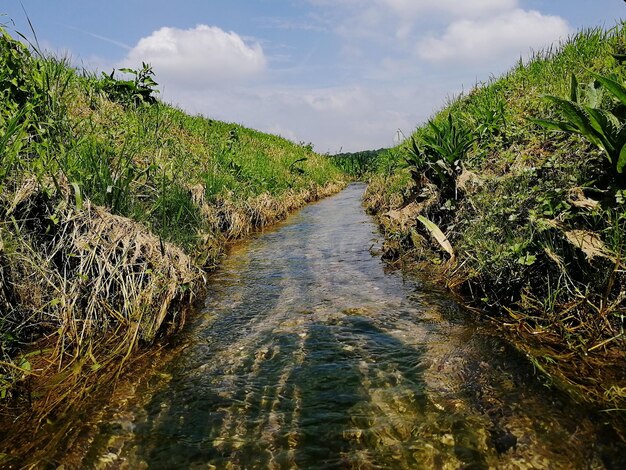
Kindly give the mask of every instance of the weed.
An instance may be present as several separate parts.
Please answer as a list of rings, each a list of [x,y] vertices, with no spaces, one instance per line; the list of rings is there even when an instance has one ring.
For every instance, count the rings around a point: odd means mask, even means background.
[[[549,129],[580,135],[604,151],[618,184],[624,187],[626,183],[626,175],[624,171],[626,164],[626,116],[622,113],[626,105],[626,88],[611,78],[595,74],[596,81],[600,84],[616,98],[617,102],[613,109],[607,110],[582,104],[578,98],[578,83],[574,75],[572,75],[570,96],[569,100],[553,96],[546,96],[561,112],[566,121],[557,121],[542,119],[532,119],[533,122]],[[600,94],[595,87],[590,87],[588,92],[589,100],[596,104],[601,101]]]
[[[103,72],[101,80],[97,84],[97,88],[104,92],[110,100],[121,104],[125,106],[138,106],[142,104],[156,104],[157,101],[153,94],[158,92],[155,87],[158,85],[153,79],[154,73],[152,68],[149,64],[143,63],[141,69],[122,68],[118,71],[134,75],[134,80],[123,80],[115,78],[115,69],[108,75]]]
[[[456,188],[455,184],[456,178],[462,171],[462,164],[475,139],[471,131],[453,120],[452,114],[450,112],[442,124],[438,124],[433,120],[428,121],[428,130],[420,135],[417,139],[412,136],[408,151],[407,162],[410,166],[414,181],[419,184],[423,175],[436,185],[443,194],[444,199],[456,198]]]

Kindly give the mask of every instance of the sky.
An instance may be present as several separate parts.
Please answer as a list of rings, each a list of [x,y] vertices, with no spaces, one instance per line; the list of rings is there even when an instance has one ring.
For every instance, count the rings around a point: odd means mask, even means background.
[[[617,0],[175,0],[1,0],[0,20],[14,36],[16,30],[31,37],[25,10],[35,30],[40,45],[55,54],[66,56],[78,67],[107,72],[122,67],[140,68],[143,61],[152,64],[163,99],[189,112],[277,134],[299,143],[312,143],[317,152],[332,153],[391,147],[430,117],[452,97],[507,71],[521,58],[565,39],[583,27],[614,27],[626,14],[626,2]]]

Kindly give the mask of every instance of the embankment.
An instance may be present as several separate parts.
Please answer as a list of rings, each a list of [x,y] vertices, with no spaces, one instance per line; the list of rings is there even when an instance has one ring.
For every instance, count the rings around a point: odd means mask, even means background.
[[[344,185],[339,171],[309,147],[239,126],[187,114],[156,99],[157,86],[149,66],[129,72],[130,81],[104,74],[99,76],[75,70],[67,62],[30,50],[0,30],[0,315],[0,394],[3,418],[43,423],[61,413],[104,382],[110,382],[137,353],[183,325],[186,314],[203,286],[206,273],[218,264],[227,243],[277,221],[298,207],[338,191]]]
[[[546,378],[580,400],[600,408],[623,409],[626,399],[624,318],[626,313],[626,193],[624,181],[626,158],[626,69],[623,63],[626,40],[624,25],[608,30],[584,30],[557,47],[537,54],[529,61],[516,65],[508,74],[479,85],[453,101],[413,134],[407,142],[387,153],[366,194],[366,205],[376,216],[386,235],[385,257],[417,266],[424,277],[441,279],[471,307],[490,318],[530,358]]]

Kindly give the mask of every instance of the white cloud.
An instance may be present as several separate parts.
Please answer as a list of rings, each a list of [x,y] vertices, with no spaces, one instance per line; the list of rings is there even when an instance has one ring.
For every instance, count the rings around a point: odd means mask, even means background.
[[[519,0],[325,0],[309,0],[309,2],[323,10],[334,26],[330,27],[340,36],[353,40],[371,39],[380,44],[384,43],[395,46],[414,39],[414,36],[429,27],[437,27],[446,22],[459,19],[471,20],[491,17],[506,12],[511,12],[518,8]]]
[[[361,88],[353,87],[329,90],[314,90],[303,95],[303,102],[315,110],[321,112],[325,112],[344,113],[348,112],[351,114],[367,107],[369,101],[367,95]]]
[[[518,0],[434,0],[375,0],[383,5],[389,7],[395,12],[400,15],[414,15],[424,12],[435,12],[439,11],[456,16],[464,17],[473,16],[491,15],[498,12],[510,10],[516,8],[518,4]]]
[[[492,15],[499,12],[512,10],[518,7],[519,0],[308,0],[315,6],[333,9],[342,8],[348,11],[359,12],[373,8],[380,15],[391,12],[401,17],[412,16],[424,13],[433,13],[440,12],[457,17],[476,17],[486,15]]]
[[[200,89],[258,76],[265,70],[267,63],[262,47],[257,43],[248,43],[235,32],[226,32],[219,28],[205,25],[199,25],[194,28],[186,30],[168,27],[164,27],[141,39],[128,53],[122,65],[136,68],[143,62],[151,63],[159,82],[166,86],[179,87],[189,87]]]
[[[296,133],[290,129],[285,127],[282,123],[277,123],[266,127],[265,131],[272,134],[280,136],[293,142],[298,142],[296,143],[303,142],[298,140],[298,137]]]
[[[557,16],[546,16],[536,11],[527,11],[519,9],[482,19],[465,19],[452,22],[440,38],[432,36],[419,41],[417,47],[418,57],[433,62],[444,62],[459,61],[467,63],[484,62],[492,62],[505,56],[511,59],[521,54],[525,55],[532,49],[542,48],[559,39],[564,38],[571,33],[571,29],[565,20]]]

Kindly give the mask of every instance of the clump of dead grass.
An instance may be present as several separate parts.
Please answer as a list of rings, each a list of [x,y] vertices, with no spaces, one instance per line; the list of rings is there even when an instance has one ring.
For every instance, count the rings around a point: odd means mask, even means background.
[[[49,350],[44,361],[59,371],[75,371],[64,375],[62,381],[80,376],[85,360],[94,371],[115,356],[118,367],[140,344],[153,342],[160,332],[180,328],[184,323],[186,310],[191,304],[203,281],[203,274],[180,248],[161,240],[140,224],[130,219],[112,214],[105,209],[86,201],[82,207],[78,207],[67,184],[50,196],[41,185],[28,180],[7,206],[7,214],[14,221],[13,226],[3,226],[2,277],[2,304],[9,307],[4,316],[12,331],[20,330],[22,341],[45,343]],[[40,363],[40,371],[30,367],[31,373],[42,373],[46,366]]]

